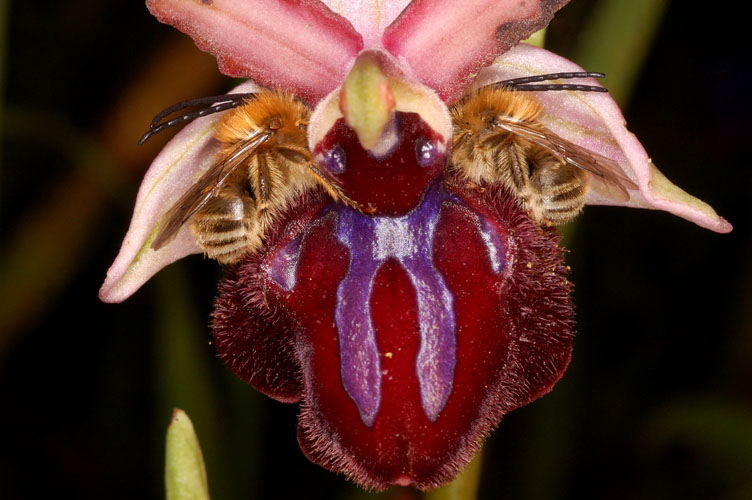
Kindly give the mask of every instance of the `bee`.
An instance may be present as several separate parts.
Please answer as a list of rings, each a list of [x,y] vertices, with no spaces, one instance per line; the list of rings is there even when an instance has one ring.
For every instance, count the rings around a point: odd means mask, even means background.
[[[450,170],[458,172],[472,185],[502,185],[516,196],[521,205],[538,224],[551,226],[566,223],[581,212],[590,187],[622,201],[630,200],[627,189],[636,189],[637,185],[624,174],[616,162],[564,139],[543,126],[538,120],[544,109],[539,101],[524,91],[576,90],[604,92],[605,88],[588,85],[556,84],[529,85],[531,82],[580,77],[604,77],[601,73],[578,72],[551,74],[504,81],[483,87],[469,94],[451,109],[454,131]]]
[[[151,246],[157,251],[174,238],[180,228],[188,222],[199,245],[209,257],[225,264],[237,262],[242,256],[259,248],[266,228],[271,220],[302,192],[321,186],[334,198],[350,202],[337,185],[318,169],[307,146],[307,129],[310,111],[304,103],[284,93],[264,90],[253,94],[233,94],[183,101],[164,110],[155,117],[139,144],[166,128],[217,112],[232,109],[217,125],[214,138],[219,144],[216,160],[167,212]],[[167,121],[162,120],[179,110],[197,106],[201,109]]]
[[[163,248],[187,223],[206,256],[230,265],[259,248],[269,223],[293,200],[307,190],[323,187],[334,200],[339,200],[359,211],[364,210],[345,195],[335,180],[318,168],[307,146],[307,132],[310,110],[304,103],[285,93],[263,90],[256,93],[213,96],[180,102],[162,111],[152,120],[149,130],[140,140],[141,144],[164,129],[215,113],[230,110],[217,125],[214,136],[219,146],[215,161],[166,213],[151,246],[155,250]],[[609,192],[610,197],[626,201],[630,198],[627,189],[636,189],[636,185],[624,175],[616,162],[569,142],[549,130],[538,121],[543,105],[522,91],[540,90],[606,91],[601,86],[558,84],[531,85],[532,82],[581,77],[603,77],[600,73],[577,72],[542,75],[499,82],[472,92],[451,109],[454,128],[452,156],[448,169],[460,174],[472,185],[502,185],[516,195],[521,205],[538,224],[552,225],[567,222],[582,210],[590,186]],[[172,114],[188,108],[199,108],[170,119]]]

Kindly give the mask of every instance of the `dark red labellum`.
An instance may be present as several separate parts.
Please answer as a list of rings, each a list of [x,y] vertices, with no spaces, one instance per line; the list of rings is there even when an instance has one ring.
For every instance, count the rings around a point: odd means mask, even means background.
[[[290,210],[287,220],[268,239],[264,250],[230,269],[216,302],[213,327],[219,352],[236,373],[260,390],[281,401],[303,400],[299,437],[302,449],[314,461],[344,474],[366,487],[383,488],[395,483],[431,488],[451,478],[475,454],[483,439],[505,413],[546,393],[561,376],[570,358],[572,334],[570,290],[554,231],[537,228],[508,193],[490,191],[480,194],[452,184],[433,186],[417,209],[400,218],[369,218],[345,208],[309,202]]]
[[[302,450],[313,461],[349,477],[366,488],[382,489],[392,484],[411,484],[426,490],[450,480],[469,461],[504,414],[548,392],[563,373],[570,359],[572,340],[572,310],[570,291],[555,230],[537,227],[524,212],[513,195],[501,189],[470,187],[457,179],[441,177],[446,156],[418,115],[401,115],[404,131],[394,151],[379,161],[364,152],[340,121],[319,149],[325,168],[338,177],[347,194],[378,209],[366,215],[340,203],[328,202],[321,193],[306,195],[279,217],[267,233],[263,248],[230,268],[220,288],[212,321],[218,351],[235,373],[261,391],[282,402],[302,401],[298,437]]]
[[[338,181],[347,195],[362,206],[371,215],[403,215],[414,208],[431,182],[441,174],[447,158],[447,149],[440,135],[434,131],[415,113],[401,113],[396,113],[386,132],[393,131],[397,141],[393,148],[378,158],[361,147],[355,132],[349,128],[343,119],[338,120],[320,143],[315,147],[314,154],[326,170]]]

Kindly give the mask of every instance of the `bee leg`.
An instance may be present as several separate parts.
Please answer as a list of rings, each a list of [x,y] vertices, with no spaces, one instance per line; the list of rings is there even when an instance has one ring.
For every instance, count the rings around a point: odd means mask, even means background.
[[[500,157],[499,167],[497,171],[499,174],[501,183],[518,195],[518,199],[521,205],[538,224],[543,223],[543,216],[540,204],[536,202],[535,190],[531,188],[531,166],[527,158],[525,151],[513,141],[509,141],[502,149],[503,152]]]
[[[530,180],[527,160],[525,158],[519,151],[515,144],[511,142],[505,145],[506,152],[506,156],[508,163],[508,168],[503,169],[503,171],[509,172],[511,181],[519,192],[524,192],[529,184]]]
[[[272,159],[264,153],[256,155],[256,159],[257,169],[251,169],[251,173],[254,177],[252,183],[256,188],[258,207],[260,211],[266,211],[273,195],[273,183],[271,177],[271,170],[277,168]]]
[[[465,185],[467,189],[473,190],[479,192],[477,193],[482,193],[486,191],[486,187],[484,187],[474,182],[467,181]]]
[[[369,211],[346,195],[344,193],[340,187],[328,179],[313,162],[308,162],[307,167],[311,173],[318,182],[335,201],[340,201],[360,212],[367,212]]]

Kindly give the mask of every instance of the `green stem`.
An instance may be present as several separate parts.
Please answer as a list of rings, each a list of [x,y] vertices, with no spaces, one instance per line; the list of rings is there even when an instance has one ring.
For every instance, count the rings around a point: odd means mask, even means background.
[[[236,498],[233,478],[227,476],[229,460],[227,447],[231,437],[225,433],[224,402],[212,369],[216,367],[214,354],[208,344],[208,330],[191,291],[187,262],[178,262],[162,270],[154,281],[156,288],[156,313],[153,321],[155,361],[153,369],[156,392],[156,409],[159,422],[173,407],[180,407],[189,412],[196,428],[202,436],[203,449],[209,459],[209,469],[215,493],[219,498]]]
[[[669,0],[610,0],[597,2],[591,18],[580,32],[578,45],[572,56],[573,60],[588,70],[605,72],[607,76],[603,81],[612,96],[622,108],[627,103],[658,29],[661,23]]]
[[[477,496],[480,481],[482,465],[482,449],[470,462],[466,468],[454,480],[439,488],[428,492],[424,496],[425,500],[474,500]]]

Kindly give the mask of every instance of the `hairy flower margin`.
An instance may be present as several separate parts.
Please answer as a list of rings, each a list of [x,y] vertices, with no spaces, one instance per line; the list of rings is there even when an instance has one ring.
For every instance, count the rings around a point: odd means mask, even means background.
[[[452,240],[477,241],[479,255],[492,250],[487,234],[502,235],[508,276],[494,280],[499,271],[481,269],[483,263],[463,262],[494,297],[487,305],[505,311],[488,318],[488,326],[505,319],[512,328],[469,326],[486,312],[476,305],[455,304],[457,331],[478,331],[480,341],[496,336],[487,350],[503,361],[493,362],[481,356],[465,361],[467,334],[458,337],[448,373],[429,383],[420,366],[395,365],[394,373],[417,371],[420,382],[399,381],[421,398],[401,406],[380,393],[393,389],[386,381],[372,399],[366,375],[349,372],[342,360],[359,349],[335,344],[324,347],[332,332],[300,334],[300,323],[259,309],[259,296],[275,284],[274,262],[292,248],[300,261],[296,271],[322,283],[319,288],[271,297],[278,308],[309,316],[305,303],[313,295],[334,295],[338,282],[324,283],[338,269],[346,276],[349,263],[342,246],[345,214],[327,208],[319,196],[291,209],[271,231],[263,251],[229,270],[215,308],[214,328],[220,352],[236,373],[263,392],[283,402],[303,402],[299,438],[303,450],[313,460],[368,487],[379,489],[395,483],[432,488],[453,477],[471,457],[503,414],[547,392],[564,372],[571,352],[571,306],[555,235],[543,234],[500,193],[473,194],[451,179],[446,179],[447,193],[427,190],[424,197],[441,206],[433,258],[450,291],[457,294],[464,284],[451,281],[460,248],[453,249]],[[539,74],[582,71],[578,66],[547,51],[518,43],[543,27],[568,0],[433,0],[397,1],[147,0],[148,9],[159,19],[190,35],[199,47],[215,55],[223,74],[251,79],[232,92],[253,92],[260,86],[285,90],[305,100],[314,110],[309,127],[309,142],[312,152],[330,130],[344,80],[363,51],[376,55],[395,82],[396,110],[417,112],[448,144],[452,127],[447,109],[470,90],[497,81]],[[217,147],[212,135],[221,113],[193,121],[164,148],[144,177],[128,233],[99,293],[105,302],[124,301],[163,266],[201,250],[186,226],[171,243],[155,251],[150,246],[167,210],[213,162]],[[732,226],[704,203],[676,187],[654,166],[637,139],[626,129],[621,111],[607,93],[536,92],[545,110],[540,121],[558,136],[616,161],[637,187],[626,204],[591,191],[587,204],[619,205],[665,210],[717,232],[729,232]],[[409,280],[432,273],[412,270],[392,253],[371,278],[368,299],[400,308],[391,291],[412,305]],[[368,321],[388,317],[392,328],[417,329],[414,319],[397,318],[375,310],[363,313]],[[315,275],[315,257],[307,257],[315,241],[332,266]],[[381,349],[363,370],[387,366],[394,354]],[[542,286],[547,294],[536,307],[529,304]],[[414,414],[423,421],[413,429],[404,422]],[[331,317],[340,313],[340,305],[329,305]],[[480,386],[472,386],[472,377],[485,376]],[[446,352],[427,359],[443,363]],[[472,290],[473,301],[485,297]],[[440,394],[426,397],[429,387]],[[336,395],[327,384],[340,386]]]

